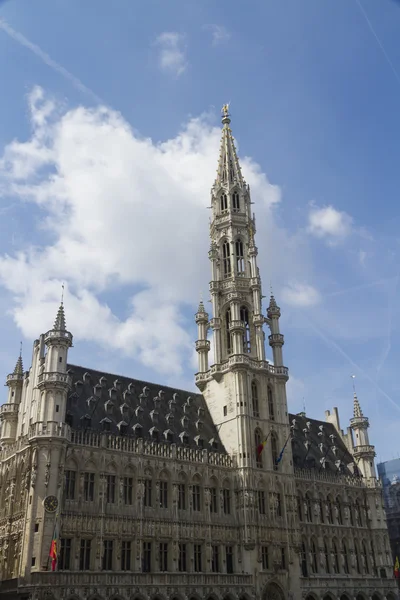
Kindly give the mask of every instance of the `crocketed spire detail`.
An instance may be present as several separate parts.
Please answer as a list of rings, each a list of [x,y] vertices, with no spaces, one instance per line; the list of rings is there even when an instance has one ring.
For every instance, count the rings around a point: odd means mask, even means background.
[[[222,109],[222,122],[223,126],[221,139],[220,150],[217,173],[217,177],[214,185],[216,189],[221,186],[228,188],[234,185],[241,187],[245,185],[240,166],[232,133],[230,126],[229,107],[227,104]]]
[[[23,367],[22,356],[20,355],[17,360],[16,365],[13,372],[13,375],[23,375]]]
[[[66,324],[63,303],[61,303],[57,313],[56,319],[55,320],[53,329],[56,331],[66,331]]]
[[[354,411],[353,409],[354,414],[354,418],[358,418],[363,417],[363,415],[358,399],[356,394],[354,392]]]
[[[201,300],[199,303],[198,311],[196,312],[200,313],[204,313],[206,312],[205,309],[203,301]]]

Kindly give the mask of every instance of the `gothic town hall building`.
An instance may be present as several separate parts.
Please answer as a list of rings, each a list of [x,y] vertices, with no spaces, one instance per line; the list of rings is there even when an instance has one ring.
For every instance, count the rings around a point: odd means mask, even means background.
[[[67,329],[63,303],[59,308],[53,327],[34,341],[31,368],[24,372],[21,356],[7,378],[8,400],[1,407],[0,496],[0,597],[45,600],[388,600],[397,598],[381,487],[375,473],[375,453],[368,436],[368,423],[355,396],[354,415],[345,434],[341,429],[337,409],[326,413],[326,422],[288,413],[286,390],[288,371],[283,360],[284,337],[280,331],[280,308],[272,295],[265,315],[262,310],[262,294],[249,187],[243,178],[232,135],[228,110],[223,108],[221,146],[216,180],[211,193],[210,251],[212,316],[207,313],[201,301],[195,316],[198,332],[196,344],[199,365],[195,380],[199,393],[188,392],[71,364],[72,335]],[[266,359],[264,326],[273,355],[273,364]],[[54,537],[57,541],[57,564],[48,556]],[[214,346],[214,364],[209,365],[210,328]],[[255,449],[266,442],[260,455]]]

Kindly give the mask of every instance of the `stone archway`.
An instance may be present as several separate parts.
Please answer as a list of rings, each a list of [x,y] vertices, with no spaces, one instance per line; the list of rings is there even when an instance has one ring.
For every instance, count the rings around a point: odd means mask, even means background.
[[[363,594],[359,593],[358,593],[356,597],[356,600],[366,600],[366,598]]]
[[[351,600],[349,596],[347,594],[343,594],[340,596],[340,600]]]
[[[268,584],[264,591],[262,596],[262,600],[285,600],[285,596],[282,590],[278,584],[274,583],[269,583],[271,584]]]

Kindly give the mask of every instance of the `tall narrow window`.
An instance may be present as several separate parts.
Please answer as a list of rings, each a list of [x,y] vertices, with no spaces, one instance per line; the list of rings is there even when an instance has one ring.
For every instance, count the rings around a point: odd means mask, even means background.
[[[143,546],[142,565],[142,571],[145,572],[150,572],[151,570],[151,542],[143,542]]]
[[[197,572],[201,572],[202,570],[202,548],[201,544],[194,544],[194,571]]]
[[[368,561],[367,550],[365,541],[363,541],[362,544],[362,552],[363,562],[365,565],[365,571],[368,575],[369,573],[369,565]]]
[[[306,519],[308,522],[312,522],[313,518],[312,503],[313,505],[312,500],[309,494],[310,493],[307,493],[305,498],[306,506],[307,506]]]
[[[341,506],[340,498],[338,496],[336,500],[336,505],[337,521],[339,525],[342,525],[343,523],[342,513]]]
[[[268,546],[262,546],[261,550],[262,562],[262,569],[264,570],[268,570],[269,566],[269,559]]]
[[[210,512],[215,513],[217,513],[217,491],[216,487],[211,487],[210,489],[209,487],[210,495]]]
[[[324,521],[324,505],[322,500],[320,499],[319,501],[319,505],[320,521],[323,525]]]
[[[330,573],[330,569],[329,556],[328,549],[326,541],[324,543],[325,567],[325,570],[328,575]]]
[[[113,545],[113,541],[111,540],[104,540],[103,545],[103,553],[102,570],[112,570]]]
[[[113,475],[107,475],[107,480],[106,499],[107,503],[114,503],[115,501],[115,476]]]
[[[231,258],[230,245],[228,241],[225,241],[222,246],[223,269],[223,273],[224,277],[229,277],[231,274]]]
[[[277,440],[275,434],[271,434],[271,452],[273,469],[276,470],[278,469],[277,459],[278,457],[278,451]]]
[[[265,516],[266,512],[265,498],[265,494],[264,490],[258,490],[258,503],[259,513]]]
[[[60,554],[58,562],[58,570],[70,570],[71,554],[71,538],[62,538],[61,541]]]
[[[81,539],[80,549],[79,566],[79,570],[89,570],[90,568],[91,541],[90,539]]]
[[[282,497],[280,493],[277,493],[275,497],[276,503],[276,514],[278,517],[282,517]]]
[[[339,561],[339,557],[337,545],[335,541],[332,542],[333,556],[333,569],[335,574],[337,574],[340,572]]]
[[[66,470],[65,473],[65,499],[70,500],[74,500],[75,498],[75,489],[76,475],[76,471],[70,470]]]
[[[133,478],[131,477],[124,477],[123,480],[123,494],[124,504],[128,505],[132,505],[133,497]]]
[[[161,481],[159,482],[160,500],[160,507],[163,508],[168,508],[168,482],[166,481]]]
[[[255,432],[255,439],[256,459],[256,464],[258,468],[263,468],[262,449],[260,452],[260,447],[263,442],[261,432],[257,429]]]
[[[258,388],[257,384],[255,380],[253,380],[251,384],[251,395],[252,399],[253,415],[255,417],[259,417],[259,405],[258,392]]]
[[[87,501],[93,501],[94,499],[94,473],[84,473],[84,487],[83,492],[84,500]]]
[[[226,489],[223,489],[223,505],[224,513],[226,514],[230,514],[231,510],[230,491],[228,488],[224,488]]]
[[[193,511],[199,511],[201,510],[200,501],[200,486],[198,485],[193,485],[192,492]]]
[[[219,572],[219,547],[216,545],[212,545],[212,562],[211,567],[212,572],[216,573]]]
[[[269,386],[268,389],[267,394],[268,404],[269,416],[270,420],[275,420],[275,414],[274,407],[273,394],[272,390]]]
[[[179,552],[178,569],[180,572],[184,572],[187,570],[186,551],[186,544],[184,543],[179,543]]]
[[[234,192],[232,196],[232,206],[233,212],[239,212],[240,208],[240,201],[238,192]]]
[[[121,570],[123,571],[127,571],[131,570],[131,542],[129,541],[122,541],[121,548]]]
[[[251,349],[250,346],[250,330],[249,313],[246,307],[241,307],[240,310],[240,320],[244,323],[245,331],[244,329],[243,342],[243,350],[245,353],[249,353]]]
[[[228,201],[227,196],[224,192],[222,195],[221,193],[220,202],[221,212],[226,212],[228,209]]]
[[[333,509],[332,502],[331,498],[328,497],[327,502],[327,507],[326,505],[327,511],[327,520],[329,524],[333,524]]]
[[[166,542],[161,542],[159,545],[159,570],[164,572],[168,571],[168,543]]]
[[[236,240],[235,244],[236,264],[236,269],[238,274],[241,274],[245,272],[245,268],[244,253],[243,244],[242,240]]]
[[[234,571],[233,556],[233,547],[231,546],[226,546],[226,572],[231,575]]]
[[[229,355],[232,351],[232,339],[230,330],[231,318],[231,312],[229,308],[226,312],[225,318],[226,328],[226,336],[227,352]]]

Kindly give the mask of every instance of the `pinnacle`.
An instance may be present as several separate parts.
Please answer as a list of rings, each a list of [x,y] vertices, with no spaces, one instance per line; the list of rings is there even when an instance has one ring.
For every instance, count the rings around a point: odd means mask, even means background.
[[[61,303],[57,313],[53,328],[56,331],[66,331],[66,324],[63,303]]]
[[[354,395],[354,418],[358,418],[363,417],[363,415],[357,396],[355,392]]]
[[[227,104],[223,108],[223,116],[222,120],[223,126],[221,139],[220,152],[217,173],[217,177],[215,183],[216,187],[220,185],[225,187],[229,187],[235,185],[244,186],[244,183],[233,137],[232,135],[232,131],[229,126],[230,122]]]
[[[16,365],[13,372],[13,375],[23,375],[23,367],[22,356],[20,355],[17,360]]]
[[[206,312],[205,309],[203,301],[202,300],[199,302],[198,313],[204,313]]]

